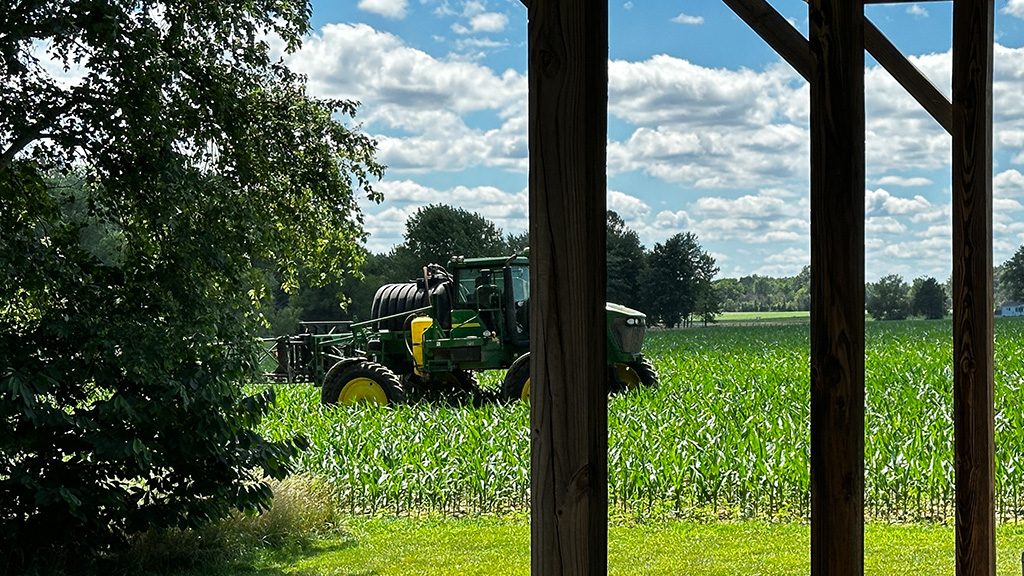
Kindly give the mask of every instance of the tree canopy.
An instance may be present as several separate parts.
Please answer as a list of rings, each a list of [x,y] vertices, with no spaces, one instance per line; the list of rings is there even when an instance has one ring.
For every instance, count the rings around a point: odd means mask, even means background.
[[[696,235],[692,233],[679,233],[669,238],[662,244],[657,244],[647,257],[647,264],[643,276],[644,311],[648,314],[648,322],[661,322],[670,328],[690,319],[698,310],[698,304],[706,291],[713,290],[712,281],[718,269],[713,258],[703,250]]]
[[[899,320],[906,319],[910,312],[910,304],[908,298],[909,288],[901,276],[895,274],[891,274],[881,278],[876,282],[867,284],[867,297],[866,310],[875,320]]]
[[[607,300],[636,309],[643,308],[640,288],[646,255],[637,233],[629,228],[616,212],[609,210],[607,214],[607,250],[606,254],[607,272]]]
[[[1005,301],[1010,302],[1024,302],[1024,244],[1016,250],[1013,256],[1004,262],[999,268],[995,274],[999,282],[999,288]],[[997,305],[1004,302],[996,302]]]
[[[946,315],[948,297],[943,286],[934,277],[920,277],[915,279],[911,290],[910,305],[912,314],[930,319],[941,319]]]
[[[266,293],[264,270],[274,270],[287,288],[303,279],[322,284],[357,266],[363,255],[356,242],[364,236],[356,192],[379,199],[370,184],[384,172],[374,160],[375,143],[333,115],[353,116],[355,102],[318,100],[305,93],[304,80],[270,57],[270,38],[293,50],[308,29],[309,4],[278,0],[250,3],[180,0],[129,2],[83,0],[57,3],[16,1],[0,13],[0,58],[4,96],[0,103],[0,425],[0,547],[21,551],[21,560],[83,555],[110,548],[129,533],[157,526],[194,526],[237,509],[261,508],[271,496],[263,477],[282,477],[301,440],[268,441],[252,431],[274,398],[269,391],[246,396],[244,386],[257,371],[256,304]]]

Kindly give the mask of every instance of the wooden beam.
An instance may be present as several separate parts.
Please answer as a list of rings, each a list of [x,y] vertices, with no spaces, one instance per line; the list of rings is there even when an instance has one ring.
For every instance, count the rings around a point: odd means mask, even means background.
[[[992,107],[994,0],[955,0],[953,7],[953,141],[952,180],[953,230],[954,434],[956,498],[956,575],[961,576],[995,576],[993,335],[992,258]]]
[[[606,160],[608,77],[608,3],[588,0],[530,0],[529,5],[529,132],[530,152],[529,197],[531,260],[531,572],[534,576],[575,575],[604,575],[607,571],[607,379],[605,334]]]
[[[884,35],[875,25],[865,18],[865,44],[868,51],[947,132],[952,133],[952,105],[948,98],[939,91]]]
[[[872,55],[925,109],[948,133],[951,129],[952,107],[950,101],[911,63],[899,51],[884,35],[881,31],[865,18],[865,46]],[[765,0],[723,0],[727,5],[806,80],[810,79],[810,54],[807,40],[780,14]]]
[[[809,5],[811,69],[810,93],[811,183],[811,410],[811,574],[817,576],[859,576],[863,575],[864,421],[864,233],[865,149],[863,0],[810,0]]]
[[[765,0],[724,0],[725,4],[730,8],[806,80],[810,80],[810,54],[807,39]]]

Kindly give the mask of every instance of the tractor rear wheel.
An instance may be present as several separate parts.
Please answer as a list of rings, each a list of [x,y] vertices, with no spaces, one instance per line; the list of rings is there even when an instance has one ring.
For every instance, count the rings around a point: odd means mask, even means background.
[[[507,402],[523,401],[529,404],[530,400],[530,360],[527,354],[527,358],[522,358],[511,366],[507,372],[501,388],[501,399]]]
[[[368,361],[359,361],[353,363],[335,364],[326,375],[321,393],[321,400],[324,405],[343,404],[370,403],[381,405],[405,403],[405,395],[398,378],[391,370],[377,363]]]

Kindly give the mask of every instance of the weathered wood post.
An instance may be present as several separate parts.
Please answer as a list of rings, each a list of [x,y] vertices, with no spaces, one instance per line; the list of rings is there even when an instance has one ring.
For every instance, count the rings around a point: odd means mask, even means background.
[[[583,0],[526,0],[529,17],[529,83],[531,299],[531,402],[532,452],[531,475],[531,571],[534,576],[571,574],[600,575],[607,573],[607,420],[605,324],[606,160],[608,76],[608,4]]]
[[[810,91],[811,193],[811,574],[818,576],[863,575],[864,395],[864,207],[865,173],[863,0],[809,0],[811,65]]]
[[[953,149],[952,172],[953,246],[954,409],[956,497],[956,572],[958,576],[995,576],[994,441],[992,245],[992,72],[994,0],[955,0],[953,6]]]

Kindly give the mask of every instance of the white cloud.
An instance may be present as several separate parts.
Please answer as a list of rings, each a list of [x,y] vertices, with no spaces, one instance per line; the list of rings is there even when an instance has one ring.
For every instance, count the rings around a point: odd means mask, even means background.
[[[702,16],[698,16],[688,15],[684,13],[680,13],[679,15],[671,19],[672,22],[676,23],[692,25],[699,25],[704,23],[704,19]]]
[[[405,18],[407,14],[408,0],[359,0],[357,7],[361,10],[373,13],[388,18],[397,19],[401,19]]]
[[[999,173],[994,176],[993,183],[993,195],[997,198],[1024,198],[1024,174],[1015,169],[1011,169]]]
[[[509,22],[508,16],[502,13],[483,13],[474,15],[470,18],[468,27],[460,24],[453,24],[452,28],[455,32],[461,34],[482,33],[495,33],[503,31]]]
[[[894,175],[890,175],[879,178],[874,181],[876,185],[883,186],[915,187],[930,186],[933,184],[931,179],[923,177],[907,177]]]
[[[894,234],[902,234],[907,231],[907,227],[894,218],[886,216],[887,217],[874,217],[868,218],[865,222],[865,231],[867,235]]]
[[[364,228],[371,234],[366,247],[373,252],[386,252],[393,246],[402,242],[406,219],[418,209],[429,204],[444,203],[477,213],[493,222],[507,234],[515,234],[525,231],[528,227],[527,215],[528,203],[527,190],[509,191],[492,186],[459,186],[442,190],[423,185],[411,180],[384,180],[376,185],[376,189],[384,194],[389,206],[376,214],[370,213],[365,214]]]
[[[907,8],[907,13],[916,17],[917,18],[925,18],[929,16],[928,10],[916,3]]]
[[[310,92],[320,97],[352,99],[367,103],[358,115],[365,129],[379,141],[379,159],[395,170],[429,171],[462,169],[484,165],[525,172],[527,165],[527,85],[525,76],[511,69],[500,74],[478,63],[457,58],[439,59],[407,45],[397,36],[375,30],[364,24],[330,24],[305,42],[301,50],[286,58],[293,69],[308,76]],[[469,112],[491,114],[490,125],[468,126],[464,117]]]
[[[1000,11],[1002,13],[1024,19],[1024,0],[1009,0]]]
[[[607,196],[607,201],[608,209],[614,211],[633,229],[643,226],[643,223],[650,214],[650,207],[644,202],[638,198],[615,190],[609,190]]]

